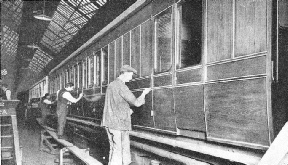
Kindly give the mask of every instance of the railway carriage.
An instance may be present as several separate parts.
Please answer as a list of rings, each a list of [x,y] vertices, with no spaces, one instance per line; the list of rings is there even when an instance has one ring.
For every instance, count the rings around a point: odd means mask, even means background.
[[[29,90],[29,99],[27,107],[25,111],[25,119],[36,119],[37,117],[41,117],[41,112],[39,104],[42,97],[47,93],[48,93],[48,84],[49,80],[48,76],[46,76],[40,80],[32,85],[32,86]]]
[[[121,66],[127,64],[135,68],[139,74],[132,81],[127,84],[136,96],[139,96],[144,88],[152,88],[152,92],[147,95],[145,105],[138,108],[133,107],[134,112],[132,116],[133,129],[164,135],[192,139],[200,139],[208,143],[215,142],[222,144],[246,148],[266,150],[287,120],[287,98],[286,94],[287,88],[287,62],[288,8],[288,3],[283,0],[274,1],[268,0],[146,0],[138,0],[129,8],[72,54],[49,73],[49,93],[55,93],[68,82],[74,82],[76,89],[75,95],[83,91],[87,98],[94,101],[83,99],[76,104],[72,105],[69,114],[69,125],[86,136],[85,130],[94,130],[96,135],[101,121],[107,85],[117,77]]]

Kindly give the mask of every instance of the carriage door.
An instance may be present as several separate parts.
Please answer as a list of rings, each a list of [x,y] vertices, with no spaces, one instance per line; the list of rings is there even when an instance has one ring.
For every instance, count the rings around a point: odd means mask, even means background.
[[[153,112],[155,127],[162,130],[175,132],[176,130],[175,118],[174,99],[174,95],[172,83],[173,75],[173,52],[172,54],[173,45],[172,30],[173,32],[172,13],[172,6],[159,14],[155,16],[154,25],[155,40],[154,59],[154,64],[153,87]]]
[[[287,101],[288,97],[287,93],[288,87],[287,83],[288,79],[287,73],[288,67],[287,63],[288,59],[288,18],[288,0],[278,0],[273,2],[273,14],[272,33],[273,37],[272,42],[272,61],[273,65],[272,79],[274,80],[272,84],[272,101],[273,117],[274,135],[277,135],[284,125],[288,120]]]
[[[205,123],[204,104],[204,69],[202,64],[204,60],[202,59],[203,49],[203,13],[203,4],[202,0],[196,0],[192,1],[182,1],[177,4],[175,10],[175,28],[176,34],[175,43],[175,86],[174,91],[175,97],[175,106],[177,130],[178,134],[185,136],[191,136],[195,138],[205,138],[206,127]]]

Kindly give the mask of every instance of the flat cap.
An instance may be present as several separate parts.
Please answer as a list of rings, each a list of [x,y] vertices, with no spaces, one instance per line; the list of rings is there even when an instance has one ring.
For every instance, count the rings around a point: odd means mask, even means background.
[[[128,65],[123,65],[120,70],[120,72],[134,72],[132,73],[137,74],[137,71],[135,69]]]

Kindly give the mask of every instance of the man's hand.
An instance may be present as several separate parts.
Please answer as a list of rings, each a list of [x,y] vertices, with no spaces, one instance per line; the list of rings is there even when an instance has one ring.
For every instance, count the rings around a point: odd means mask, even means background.
[[[81,98],[85,95],[82,93],[81,93],[79,94],[79,98]]]
[[[151,88],[145,88],[143,91],[144,96],[145,95],[148,94],[151,90]]]

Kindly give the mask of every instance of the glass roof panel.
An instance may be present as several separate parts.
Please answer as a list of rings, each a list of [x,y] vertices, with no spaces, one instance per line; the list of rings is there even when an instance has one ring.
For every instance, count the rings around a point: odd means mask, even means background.
[[[16,32],[18,29],[19,24],[21,23],[22,13],[23,2],[20,0],[17,0],[13,1],[0,1],[1,3],[1,39],[1,55],[15,56],[16,55],[19,37],[19,34]]]
[[[1,47],[1,54],[4,55],[15,56],[16,54],[17,49],[17,45],[19,37],[18,33],[17,33],[8,27],[9,26],[4,25],[2,30],[3,34],[3,37]]]
[[[78,32],[92,17],[96,12],[97,9],[105,4],[108,0],[97,0],[96,3],[100,6],[97,6],[89,0],[69,0],[67,1],[61,0],[57,8],[57,11],[55,11],[52,20],[49,25],[42,39],[41,43],[49,49],[53,51],[54,53],[58,53]]]
[[[37,49],[32,59],[32,60],[29,65],[29,68],[35,68],[32,70],[39,72],[53,59],[52,57],[42,50],[41,49]],[[35,69],[36,68],[38,69]]]

